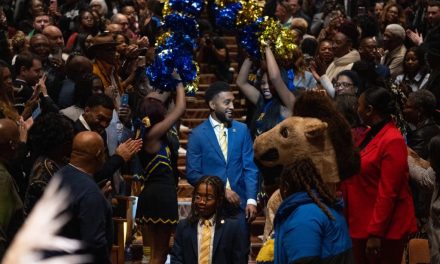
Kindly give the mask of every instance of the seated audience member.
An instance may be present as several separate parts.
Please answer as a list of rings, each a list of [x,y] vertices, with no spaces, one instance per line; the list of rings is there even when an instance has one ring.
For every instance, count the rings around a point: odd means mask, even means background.
[[[406,20],[404,11],[400,5],[394,2],[390,2],[390,3],[386,5],[381,13],[381,17],[379,19],[380,28],[382,32],[385,30],[388,25],[392,24],[396,24],[401,26],[404,27],[406,23]]]
[[[129,24],[129,30],[135,34],[138,34],[139,32],[138,16],[137,13],[136,8],[132,5],[134,4],[127,4],[120,9],[121,13],[127,17]]]
[[[45,83],[47,87],[50,96],[56,103],[57,102],[63,81],[65,78],[65,74],[64,65],[69,55],[63,53],[64,45],[64,41],[63,36],[61,31],[57,26],[49,25],[43,30],[43,34],[47,37],[50,45],[50,54],[46,57],[42,58],[42,66],[45,73],[47,77]]]
[[[306,67],[306,65],[302,51],[298,48],[294,53],[293,58],[294,62],[292,67],[293,71],[291,70],[287,71],[288,82],[288,86],[290,90],[298,91],[305,90],[311,90],[317,88],[317,83],[312,74]]]
[[[84,80],[85,76],[91,75],[93,70],[93,62],[86,57],[77,55],[79,56],[71,56],[67,61],[65,66],[66,76],[67,78],[63,81],[58,99],[58,103],[61,108],[67,108],[75,103],[74,98],[75,89],[77,85],[82,80]]]
[[[319,74],[317,73],[325,73],[328,67],[332,62],[334,60],[333,45],[331,40],[323,40],[319,42],[318,47],[316,51],[316,54],[313,54],[314,58],[314,59],[310,61],[310,66],[309,68],[313,75],[314,75],[315,79],[319,78]]]
[[[38,33],[33,35],[30,39],[29,44],[29,51],[38,56],[41,60],[45,59],[49,56],[50,52],[50,46],[49,41],[46,36],[40,33]]]
[[[403,116],[410,126],[407,135],[407,145],[419,155],[423,159],[428,159],[428,145],[432,137],[440,133],[440,127],[435,122],[433,118],[436,107],[436,98],[429,90],[420,90],[410,94],[405,104],[403,111]]]
[[[436,0],[428,1],[426,8],[422,5],[419,7],[423,13],[426,12],[426,19],[427,25],[422,23],[413,25],[416,26],[422,26],[422,30],[417,31],[417,29],[415,30],[407,29],[406,33],[409,39],[416,45],[420,45],[425,42],[430,41],[433,35],[440,33],[440,1]]]
[[[61,110],[60,109],[60,113],[64,115],[74,122],[76,122],[79,118],[84,112],[84,110],[86,103],[90,96],[98,94],[103,94],[104,89],[102,85],[101,79],[99,77],[89,74],[91,75],[85,75],[82,79],[77,81],[75,85],[75,89],[73,95],[73,99],[74,103],[70,106]]]
[[[290,7],[292,16],[295,20],[295,18],[300,18],[304,20],[308,23],[311,22],[311,18],[304,12],[303,7],[303,1],[301,0],[287,0],[283,1],[286,2]]]
[[[431,263],[440,263],[440,231],[438,223],[440,216],[439,214],[440,210],[440,181],[439,177],[440,173],[440,134],[431,139],[429,146],[429,151],[428,156],[429,162],[420,158],[415,152],[409,154],[408,159],[410,170],[411,179],[415,181],[419,187],[423,188],[426,191],[433,191],[430,204],[429,205],[429,212],[430,214],[427,227],[428,238],[430,246]]]
[[[19,54],[23,52],[23,51],[27,51],[29,47],[29,39],[26,37],[25,33],[21,31],[17,31],[14,36],[10,39],[12,48],[12,52],[14,53],[14,56],[11,62],[12,66],[15,62],[15,58],[17,57],[17,54]]]
[[[51,54],[56,55],[59,53],[61,53],[64,48],[65,42],[61,31],[58,27],[51,25],[48,26],[43,29],[42,33],[48,38],[50,44],[51,50]]]
[[[34,206],[41,197],[45,189],[52,177],[60,168],[66,164],[70,155],[72,142],[74,133],[72,124],[69,119],[57,113],[48,113],[38,117],[29,131],[28,140],[28,144],[30,147],[32,159],[35,160],[31,172],[29,182],[24,201],[24,212],[26,216],[30,213]]]
[[[397,76],[394,82],[395,84],[399,85],[406,94],[420,90],[427,82],[430,76],[429,71],[427,66],[426,68],[425,55],[423,50],[417,47],[413,47],[408,49],[404,57],[403,64],[403,73]]]
[[[428,65],[431,70],[429,79],[425,85],[422,89],[430,90],[435,96],[437,101],[437,109],[440,109],[440,88],[439,90],[440,84],[440,34],[432,37],[432,40],[424,42],[424,45],[426,49],[426,61]],[[440,118],[436,114],[435,118],[438,124],[440,120]]]
[[[427,90],[420,90],[410,94],[405,104],[403,111],[404,118],[408,122],[409,126],[407,137],[407,143],[408,147],[415,151],[420,158],[424,159],[428,159],[428,146],[431,139],[435,136],[440,134],[440,127],[435,122],[433,116],[435,112],[436,102],[435,96]],[[413,181],[411,181],[411,185],[414,201],[415,212],[418,220],[418,224],[422,232],[426,231],[424,228],[429,216],[429,202],[431,198],[431,192],[426,190],[424,187],[421,187]]]
[[[42,66],[41,59],[32,54],[28,52],[25,52],[18,55],[14,65],[14,69],[16,76],[13,82],[14,90],[14,100],[15,106],[20,114],[24,111],[25,105],[32,96],[34,92],[33,86],[37,84],[42,75]]]
[[[435,172],[435,178],[434,191],[432,197],[430,209],[430,214],[428,236],[430,243],[431,263],[440,263],[440,231],[439,227],[440,211],[440,198],[439,194],[440,190],[440,178],[439,180],[440,172],[440,136],[438,135],[431,139],[429,150],[429,158],[432,168]]]
[[[33,0],[29,1],[17,1],[15,7],[13,16],[13,20],[14,24],[18,30],[24,31],[26,35],[33,30],[33,24],[34,18],[39,15],[44,13],[45,5],[42,0]]]
[[[323,68],[315,67],[312,71],[314,76],[324,87],[327,85],[331,85],[331,83],[339,73],[344,70],[350,70],[355,62],[360,60],[360,54],[355,48],[359,34],[355,25],[351,22],[345,21],[339,28],[338,32],[334,35],[333,42],[333,49],[334,59],[327,68],[324,74]]]
[[[353,19],[357,25],[359,29],[361,34],[360,39],[369,38],[374,38],[374,39],[378,38],[378,37],[380,33],[379,26],[377,23],[376,19],[372,16],[368,14],[362,14]],[[366,7],[361,7],[364,8]]]
[[[318,36],[323,28],[327,28],[329,24],[329,23],[333,22],[332,24],[336,24],[333,21],[342,19],[343,17],[343,13],[341,17],[339,12],[343,11],[342,6],[338,5],[336,1],[324,1],[324,5],[314,14],[313,15],[312,21],[310,27],[310,33],[315,36]]]
[[[93,15],[91,10],[82,10],[79,14],[77,24],[77,32],[72,33],[68,39],[66,43],[66,50],[72,51],[77,50],[77,47],[81,44],[78,40],[82,39],[77,37],[81,36],[80,35],[84,36],[91,35],[95,36],[99,30],[98,27],[98,23],[95,19]]]
[[[356,72],[349,70],[344,70],[337,75],[336,80],[334,84],[335,94],[336,97],[343,94],[357,95],[358,91],[361,87],[361,82],[360,82],[358,74]]]
[[[35,16],[33,22],[33,29],[29,32],[28,37],[32,37],[34,34],[38,33],[42,33],[45,27],[52,25],[52,21],[49,15],[48,15],[44,13],[40,13]]]
[[[348,230],[347,224],[342,214],[343,207],[342,201],[335,198],[323,182],[321,176],[310,158],[300,158],[293,163],[285,167],[281,176],[280,192],[283,200],[276,214],[274,223],[275,229],[275,263],[341,263],[353,263],[352,245]]]
[[[311,63],[313,62],[314,57],[317,52],[319,43],[318,42],[315,38],[311,37],[307,37],[302,40],[300,47],[303,54],[304,58],[305,69],[309,71]],[[330,61],[334,59],[332,57]]]
[[[104,33],[96,36],[91,39],[92,45],[88,48],[87,52],[94,57],[93,68],[93,74],[97,75],[101,80],[104,86],[104,90],[106,95],[110,96],[113,100],[118,109],[120,102],[120,97],[127,86],[127,84],[123,82],[117,72],[117,68],[118,60],[116,49],[117,43],[115,42],[113,34],[108,33]]]
[[[379,1],[375,3],[374,8],[374,14],[375,18],[380,18],[384,7],[384,2],[380,1]]]
[[[97,26],[100,31],[102,31],[105,29],[105,25],[107,22],[108,9],[107,4],[105,0],[91,0],[89,4],[89,8],[92,10]]]
[[[369,65],[374,69],[375,75],[371,73],[366,76],[365,80],[370,82],[375,81],[370,79],[378,78],[372,76],[379,76],[383,78],[387,78],[391,75],[388,67],[379,63],[380,61],[380,55],[378,51],[378,47],[376,39],[373,37],[366,37],[361,39],[359,44],[359,48],[358,48],[361,59],[360,61],[354,63],[352,70],[356,69],[358,65],[364,63]]]
[[[218,176],[204,176],[196,184],[193,191],[191,211],[189,217],[179,222],[176,232],[173,249],[171,255],[171,263],[178,264],[191,264],[196,263],[205,264],[209,263],[240,264],[246,263],[247,253],[245,246],[243,234],[238,220],[230,218],[224,218],[223,214],[225,199],[225,189],[223,181]]]
[[[289,4],[285,1],[277,1],[276,3],[275,16],[283,27],[288,28],[292,25],[292,18],[293,20],[292,14],[292,10]]]
[[[25,120],[32,115],[36,116],[40,113],[53,112],[58,112],[59,110],[57,106],[52,99],[49,94],[45,84],[47,77],[42,71],[42,64],[40,58],[28,52],[20,53],[17,57],[14,67],[15,72],[18,73],[13,83],[14,95],[14,100],[15,106],[18,112]]]
[[[308,24],[306,20],[302,18],[293,18],[292,21],[290,28],[292,30],[296,37],[295,43],[298,45],[301,45],[303,39],[306,37],[308,37],[309,38],[313,36],[307,35]],[[293,0],[295,1],[297,0]]]
[[[406,51],[406,48],[404,44],[405,37],[406,37],[404,28],[397,24],[389,24],[385,29],[383,40],[383,45],[385,52],[381,59],[381,63],[389,68],[390,72],[391,78],[394,78],[403,72],[403,62]]]
[[[111,21],[112,24],[117,24],[121,25],[122,29],[121,33],[128,37],[129,39],[133,39],[137,38],[136,34],[129,28],[129,24],[130,26],[128,19],[126,15],[119,13],[112,16]]]
[[[337,4],[333,7],[333,9],[326,11],[328,12],[324,19],[323,24],[323,28],[316,34],[317,36],[318,41],[321,41],[325,39],[333,39],[343,23],[346,19],[346,15],[344,9],[341,5]],[[312,27],[313,29],[313,25],[312,23]]]

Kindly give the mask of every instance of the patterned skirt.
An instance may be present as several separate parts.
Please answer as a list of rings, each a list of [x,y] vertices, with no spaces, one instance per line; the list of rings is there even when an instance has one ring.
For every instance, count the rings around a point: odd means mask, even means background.
[[[178,222],[178,204],[175,184],[155,183],[147,183],[140,194],[137,208],[136,217],[142,224],[147,224],[151,223],[156,224],[167,224],[176,225]]]

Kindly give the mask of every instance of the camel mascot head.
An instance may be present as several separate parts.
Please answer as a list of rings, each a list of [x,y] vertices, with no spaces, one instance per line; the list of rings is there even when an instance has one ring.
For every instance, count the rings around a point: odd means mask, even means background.
[[[354,145],[349,125],[342,115],[338,112],[333,103],[328,97],[318,92],[304,92],[297,100],[293,109],[294,116],[286,119],[270,130],[257,137],[254,143],[254,147],[255,159],[265,167],[274,167],[287,165],[293,163],[297,157],[310,157],[321,174],[325,182],[335,184],[348,177],[355,174],[360,169],[360,159],[359,154]]]

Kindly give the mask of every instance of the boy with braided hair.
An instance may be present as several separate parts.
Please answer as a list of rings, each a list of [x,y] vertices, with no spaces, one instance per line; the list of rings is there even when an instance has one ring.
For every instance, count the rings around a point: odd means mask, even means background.
[[[343,264],[354,263],[351,241],[346,222],[342,214],[342,202],[335,198],[322,179],[312,160],[306,157],[300,157],[292,164],[285,167],[281,176],[280,192],[283,199],[275,217],[275,263],[336,263]]]
[[[171,264],[191,264],[195,263],[204,264],[212,263],[221,264],[240,264],[247,263],[247,256],[246,239],[244,236],[242,228],[238,219],[228,218],[223,215],[226,200],[224,183],[220,177],[214,176],[204,176],[195,184],[192,199],[191,211],[188,218],[180,221],[177,227],[171,258]]]

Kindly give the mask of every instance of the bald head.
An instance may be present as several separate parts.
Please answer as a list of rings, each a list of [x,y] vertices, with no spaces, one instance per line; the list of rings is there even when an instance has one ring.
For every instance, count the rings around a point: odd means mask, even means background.
[[[123,14],[119,13],[114,15],[113,16],[111,19],[111,23],[117,24],[121,25],[123,33],[124,32],[128,29],[128,27],[129,25],[127,16],[126,16]]]
[[[13,121],[9,119],[0,119],[0,160],[6,162],[10,161],[14,158],[15,150],[17,146],[19,139],[19,132],[17,124]]]
[[[63,36],[61,31],[58,27],[51,25],[48,26],[43,29],[43,33],[48,39],[50,43],[51,47],[55,47],[63,49],[64,47],[64,41]]]
[[[78,133],[74,138],[73,142],[71,158],[71,163],[75,166],[85,171],[90,174],[93,174],[101,168],[103,164],[105,155],[104,151],[105,151],[104,143],[102,137],[98,133],[90,131],[86,131]]]
[[[98,133],[90,131],[86,131],[78,133],[75,137],[73,141],[72,152],[81,153],[84,155],[89,155],[94,156],[99,152],[104,150],[104,143],[102,138]]]

